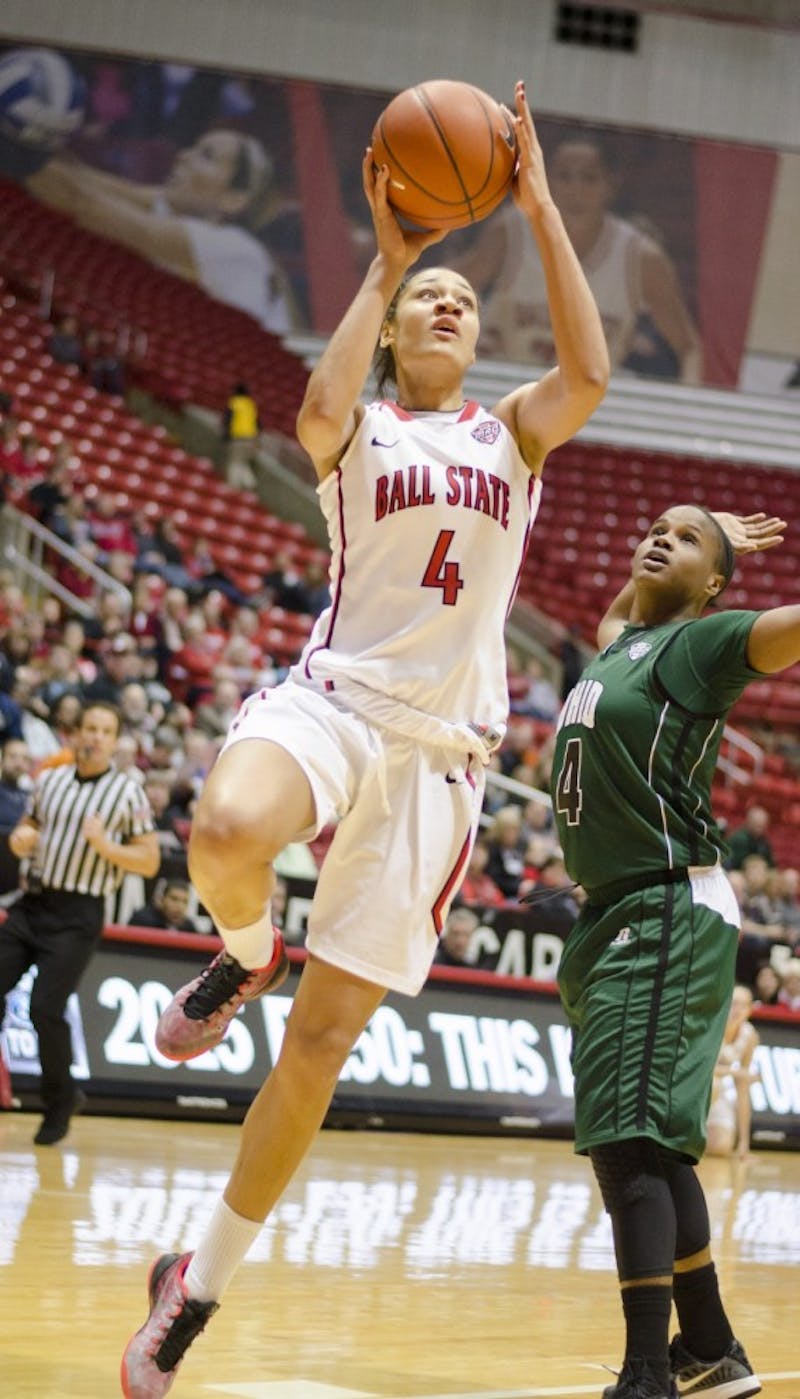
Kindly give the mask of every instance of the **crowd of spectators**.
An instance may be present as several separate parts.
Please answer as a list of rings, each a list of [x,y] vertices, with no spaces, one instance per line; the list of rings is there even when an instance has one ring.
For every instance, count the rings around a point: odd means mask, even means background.
[[[194,804],[241,699],[256,688],[274,683],[284,675],[291,658],[274,659],[268,645],[276,606],[315,617],[329,600],[323,569],[317,560],[298,571],[289,555],[276,557],[259,591],[245,597],[219,569],[206,540],[183,548],[173,520],[162,513],[153,518],[110,491],[81,489],[79,464],[67,439],[47,449],[14,416],[13,403],[5,401],[0,419],[0,478],[4,497],[37,519],[80,556],[124,586],[113,592],[54,550],[46,561],[56,578],[89,612],[84,617],[53,596],[31,605],[10,570],[0,569],[0,829],[10,829],[24,806],[32,780],[43,767],[71,760],[71,743],[83,703],[101,698],[118,706],[123,723],[115,762],[143,782],[154,813],[163,857],[185,876],[185,856]],[[69,318],[60,325],[51,352],[68,358],[77,351],[75,329]],[[17,875],[16,863],[5,858],[0,871],[0,901],[13,896]],[[286,862],[315,875],[318,864],[305,850],[302,858],[289,852]]]

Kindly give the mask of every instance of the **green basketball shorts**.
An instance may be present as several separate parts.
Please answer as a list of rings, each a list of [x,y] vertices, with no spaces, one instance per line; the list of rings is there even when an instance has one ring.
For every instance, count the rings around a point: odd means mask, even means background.
[[[720,869],[696,873],[678,883],[645,888],[604,906],[585,905],[567,941],[558,972],[559,992],[573,1032],[572,1064],[575,1081],[575,1150],[584,1153],[595,1145],[645,1136],[696,1161],[702,1155],[714,1068],[724,1032],[734,981],[739,911],[728,879]]]

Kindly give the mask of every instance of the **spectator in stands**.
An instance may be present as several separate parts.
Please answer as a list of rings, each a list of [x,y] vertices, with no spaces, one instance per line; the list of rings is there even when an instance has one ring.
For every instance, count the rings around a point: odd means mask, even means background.
[[[433,965],[452,967],[470,967],[474,969],[476,964],[470,953],[473,938],[480,921],[478,915],[473,909],[457,905],[448,913],[433,959]]]
[[[74,760],[74,744],[79,729],[83,705],[79,695],[68,691],[60,695],[53,705],[49,719],[49,726],[58,743],[58,750],[40,761],[39,770],[49,767],[68,764]]]
[[[532,797],[526,803],[523,809],[523,830],[526,840],[537,836],[544,842],[548,853],[560,852],[553,814],[552,804],[547,796]]]
[[[523,766],[532,771],[535,767],[538,756],[538,751],[533,722],[523,717],[514,719],[509,725],[500,750],[500,764],[503,775],[510,777],[516,769]]]
[[[263,576],[264,600],[267,605],[284,609],[285,611],[302,614],[307,613],[309,606],[309,597],[308,590],[301,572],[294,562],[290,554],[281,550],[274,555],[272,568]]]
[[[273,160],[256,137],[230,130],[210,130],[178,155],[164,185],[155,188],[98,170],[73,157],[55,156],[26,181],[33,196],[69,214],[83,227],[124,244],[154,264],[204,287],[211,295],[254,316],[265,329],[281,335],[291,330],[295,317],[289,284],[278,265],[249,227],[257,227],[273,183]]]
[[[24,470],[25,460],[23,452],[23,440],[19,432],[19,425],[15,416],[8,414],[0,424],[0,472],[6,484],[12,488],[22,484],[24,480]]]
[[[781,987],[777,996],[776,1004],[800,1014],[800,958],[792,957],[781,962],[778,968],[781,980]]]
[[[185,840],[180,827],[181,818],[177,817],[173,805],[173,794],[176,783],[175,773],[165,769],[150,768],[144,776],[144,788],[152,813],[160,849],[163,857],[183,855],[185,851]]]
[[[753,986],[756,967],[763,961],[769,959],[774,945],[786,942],[784,929],[767,891],[769,867],[762,855],[752,854],[746,857],[743,869],[729,871],[729,878],[739,905],[741,929],[737,953],[736,968],[737,979],[748,985]]]
[[[21,666],[16,669],[12,691],[12,696],[19,708],[21,735],[28,749],[34,768],[37,769],[43,760],[57,754],[60,750],[60,744],[49,723],[41,717],[36,697],[37,688],[40,680],[39,671],[33,666]]]
[[[275,682],[277,677],[274,665],[267,663],[260,646],[254,646],[244,635],[231,635],[222,654],[221,668],[236,684],[241,696]]]
[[[213,589],[205,594],[201,600],[197,610],[203,621],[209,643],[216,649],[217,654],[221,655],[228,638],[227,619],[229,610],[228,601],[222,591]]]
[[[20,472],[20,485],[28,489],[40,482],[45,476],[47,466],[50,460],[49,454],[33,432],[25,434],[22,440],[22,460]]]
[[[180,647],[170,658],[168,673],[168,684],[173,693],[185,700],[192,708],[210,696],[213,688],[213,672],[218,663],[221,648],[216,637],[209,634],[202,613],[194,611],[186,617],[183,629],[184,638]]]
[[[70,616],[65,620],[61,635],[61,642],[70,652],[73,664],[78,672],[81,686],[93,679],[96,673],[96,666],[86,653],[87,640],[84,625],[80,618],[75,616]]]
[[[558,851],[549,854],[545,857],[538,869],[530,872],[534,875],[530,878],[527,866],[518,890],[520,900],[535,892],[538,897],[546,895],[546,911],[558,917],[559,925],[568,924],[578,916],[579,906],[574,883],[566,872],[563,854]]]
[[[0,760],[0,907],[7,908],[20,897],[20,862],[11,852],[8,841],[10,832],[22,818],[27,807],[32,786],[30,757],[23,741],[9,738],[3,745]]]
[[[489,857],[487,862],[486,871],[501,891],[505,899],[516,899],[524,868],[525,842],[522,807],[510,803],[496,812],[488,832]]]
[[[800,941],[800,870],[792,867],[769,870],[766,882],[766,892],[771,904],[774,917],[783,926],[785,942],[794,948]]]
[[[18,823],[25,811],[32,786],[31,777],[31,756],[23,739],[7,738],[2,745],[2,755],[0,759],[0,826],[6,833]]]
[[[304,965],[277,1063],[249,1110],[235,1169],[196,1252],[157,1263],[158,1291],[149,1316],[122,1358],[123,1387],[140,1396],[167,1388],[188,1344],[199,1333],[319,1130],[347,1057],[389,989],[414,993],[424,984],[480,812],[484,761],[499,740],[507,709],[503,623],[528,535],[539,473],[549,451],[575,433],[604,396],[609,367],[599,317],[549,194],[539,147],[521,82],[515,92],[518,149],[514,191],[552,270],[552,306],[561,363],[554,373],[513,391],[489,412],[472,405],[464,422],[464,378],[474,358],[479,330],[477,299],[460,274],[441,266],[405,275],[438,234],[404,230],[388,204],[388,167],[375,171],[370,150],[363,157],[363,178],[378,247],[365,280],[311,374],[297,423],[298,437],[314,463],[337,557],[332,572],[342,578],[342,511],[349,522],[347,584],[337,596],[337,615],[321,615],[292,680],[246,700],[198,800],[190,846],[191,879],[223,938],[226,950],[192,984],[180,990],[158,1020],[158,1050],[184,1061],[219,1043],[239,1005],[278,986],[286,973],[285,954],[270,922],[271,862],[287,843],[310,840],[336,817],[340,818],[314,894]],[[447,500],[446,463],[455,459],[498,474],[497,517],[465,518],[470,502]],[[406,505],[416,504],[410,461],[430,462],[431,509],[406,508],[375,517],[381,486],[402,482]],[[362,398],[376,340],[379,346],[378,401],[365,407]],[[457,524],[463,524],[463,549],[445,560]],[[401,410],[383,401],[383,384],[396,383]],[[157,1347],[171,1369],[159,1372],[153,1357]]]
[[[781,985],[781,977],[770,962],[763,962],[756,969],[754,984],[755,1003],[759,1005],[772,1005],[776,1003]]]
[[[172,703],[172,693],[159,677],[156,657],[146,651],[143,655],[140,650],[139,659],[141,668],[140,673],[140,682],[144,688],[150,713],[159,725],[162,721]]]
[[[200,795],[219,751],[219,743],[198,729],[192,728],[183,736],[181,761],[176,768],[178,779],[189,786],[196,797]]]
[[[311,558],[306,564],[303,574],[303,583],[306,605],[303,611],[316,619],[330,604],[331,599],[327,568],[318,558]]]
[[[64,607],[61,599],[52,594],[48,594],[41,601],[38,608],[42,626],[41,631],[41,644],[39,648],[39,655],[46,655],[50,648],[61,643],[61,639],[64,622]]]
[[[512,701],[512,711],[539,721],[551,723],[556,719],[560,708],[559,694],[552,683],[547,677],[541,659],[533,654],[528,659],[525,666],[525,677],[527,682],[525,690]]]
[[[93,614],[83,618],[85,652],[92,658],[98,657],[101,651],[117,636],[127,632],[127,625],[129,609],[128,600],[118,591],[106,590],[99,597]]]
[[[121,550],[113,550],[101,563],[104,570],[110,577],[130,591],[133,585],[135,574],[135,559],[131,553]]]
[[[82,682],[81,675],[72,652],[62,641],[51,645],[42,665],[35,696],[41,707],[39,711],[43,716],[49,719],[56,701],[64,694],[71,693],[78,697]]]
[[[784,941],[784,929],[779,910],[770,894],[770,866],[761,854],[752,853],[745,857],[741,870],[744,880],[744,895],[742,903],[742,909],[745,921],[761,930],[761,936],[779,941]]]
[[[251,595],[243,591],[221,567],[214,557],[212,552],[212,563],[210,571],[203,572],[198,580],[193,580],[190,590],[193,597],[199,593],[201,600],[213,592],[217,594],[227,604],[237,607],[248,605],[251,600]]]
[[[750,1019],[753,1007],[753,994],[748,986],[735,985],[730,1008],[714,1073],[711,1101],[706,1126],[708,1155],[732,1156],[735,1152],[741,1160],[749,1154],[752,1111],[750,1088],[759,1075],[753,1067],[753,1057],[759,1042],[759,1036]]]
[[[118,770],[144,787],[144,772],[140,764],[141,755],[139,745],[135,736],[131,733],[125,733],[121,732],[114,753],[114,761]]]
[[[137,679],[141,671],[141,661],[134,639],[127,632],[120,632],[107,642],[100,651],[98,673],[93,680],[84,685],[82,696],[84,702],[100,700],[119,706],[124,688],[132,680]]]
[[[90,538],[76,546],[76,552],[80,558],[76,560],[59,559],[56,570],[56,577],[59,584],[72,598],[80,599],[96,609],[98,588],[96,579],[90,571],[91,567],[97,567],[99,550]]]
[[[96,330],[89,332],[86,338],[86,372],[90,383],[98,392],[119,397],[124,396],[126,387],[126,365],[125,360],[113,338]]]
[[[55,477],[61,496],[68,490],[66,500],[61,502],[53,495],[46,505],[49,511],[49,527],[65,543],[79,550],[91,541],[91,528],[88,517],[88,508],[85,497],[69,485],[70,479],[68,472],[64,476],[65,466],[60,462]]]
[[[768,866],[772,867],[776,864],[772,847],[767,834],[770,819],[768,811],[759,805],[753,805],[748,808],[742,825],[732,830],[727,836],[730,853],[725,862],[726,869],[741,869],[747,856],[754,854],[762,856]]]
[[[186,586],[193,595],[203,592],[206,580],[214,577],[219,571],[210,542],[206,536],[196,535],[189,543],[184,555],[184,566],[191,582]]]
[[[474,843],[467,866],[466,873],[459,892],[459,898],[463,904],[491,907],[504,903],[504,895],[499,887],[487,872],[490,850],[489,842],[484,836],[478,835]]]
[[[188,914],[190,898],[190,887],[187,881],[175,878],[168,878],[158,882],[152,900],[134,911],[128,920],[129,926],[139,926],[162,930],[193,933],[198,931],[196,923]]]
[[[119,496],[109,491],[99,492],[89,513],[89,525],[91,538],[99,550],[98,562],[103,566],[109,557],[115,553],[123,553],[134,561],[136,557],[136,541],[132,530],[127,508],[121,504]]]
[[[8,694],[4,690],[0,690],[0,743],[4,743],[11,739],[24,740],[22,707],[13,693],[16,683],[17,667],[12,680],[12,694]]]
[[[228,666],[218,666],[213,673],[213,689],[210,697],[198,705],[195,711],[195,727],[212,738],[223,738],[237,714],[242,698],[242,689]]]
[[[149,752],[155,730],[163,718],[163,705],[151,705],[146,687],[139,681],[132,680],[124,683],[120,688],[119,701],[122,732],[132,735],[136,741],[139,749],[144,755]]]
[[[139,538],[136,562],[137,569],[157,574],[164,579],[169,587],[186,588],[191,584],[192,579],[184,564],[184,551],[179,540],[177,528],[174,518],[170,514],[159,515],[149,535]]]
[[[174,657],[184,644],[186,637],[185,629],[189,611],[189,597],[184,589],[167,587],[159,611],[159,619],[161,630],[158,648],[159,677],[164,681],[169,680],[172,662]],[[183,693],[178,697],[183,699]]]
[[[8,662],[12,679],[17,666],[31,664],[34,658],[35,646],[38,639],[37,632],[40,626],[40,619],[28,610],[22,610],[7,628],[2,641],[2,653]]]
[[[163,723],[154,733],[149,759],[153,769],[177,771],[177,765],[183,761],[183,751],[181,735],[179,731],[168,723]]]
[[[253,459],[260,427],[258,406],[245,382],[240,381],[234,386],[225,406],[222,419],[223,462],[226,479],[230,485],[240,489],[249,490],[255,486],[255,476],[253,468]]]
[[[57,363],[64,365],[74,365],[82,370],[86,367],[86,353],[77,318],[72,313],[63,316],[48,337],[46,344],[48,352]]]
[[[137,572],[133,580],[132,601],[128,629],[136,642],[140,655],[155,658],[157,663],[163,638],[163,627],[159,613],[164,593],[163,581],[155,575],[145,572]]]

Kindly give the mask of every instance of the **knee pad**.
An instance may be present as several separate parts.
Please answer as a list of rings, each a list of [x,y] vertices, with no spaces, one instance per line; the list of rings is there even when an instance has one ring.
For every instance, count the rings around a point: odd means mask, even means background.
[[[662,1184],[664,1176],[656,1144],[645,1138],[604,1144],[590,1149],[589,1153],[607,1213],[614,1215],[625,1207],[655,1194]]]

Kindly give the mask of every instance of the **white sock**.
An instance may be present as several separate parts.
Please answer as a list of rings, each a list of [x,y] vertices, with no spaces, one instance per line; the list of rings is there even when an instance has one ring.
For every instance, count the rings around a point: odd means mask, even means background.
[[[226,950],[248,971],[268,965],[272,958],[274,946],[274,933],[271,921],[271,908],[269,904],[261,917],[255,923],[234,929],[229,929],[218,923],[218,930],[225,944]]]
[[[235,1212],[220,1198],[204,1236],[188,1266],[185,1276],[185,1284],[188,1296],[199,1301],[219,1301],[251,1245],[263,1228],[263,1223],[246,1219]]]

